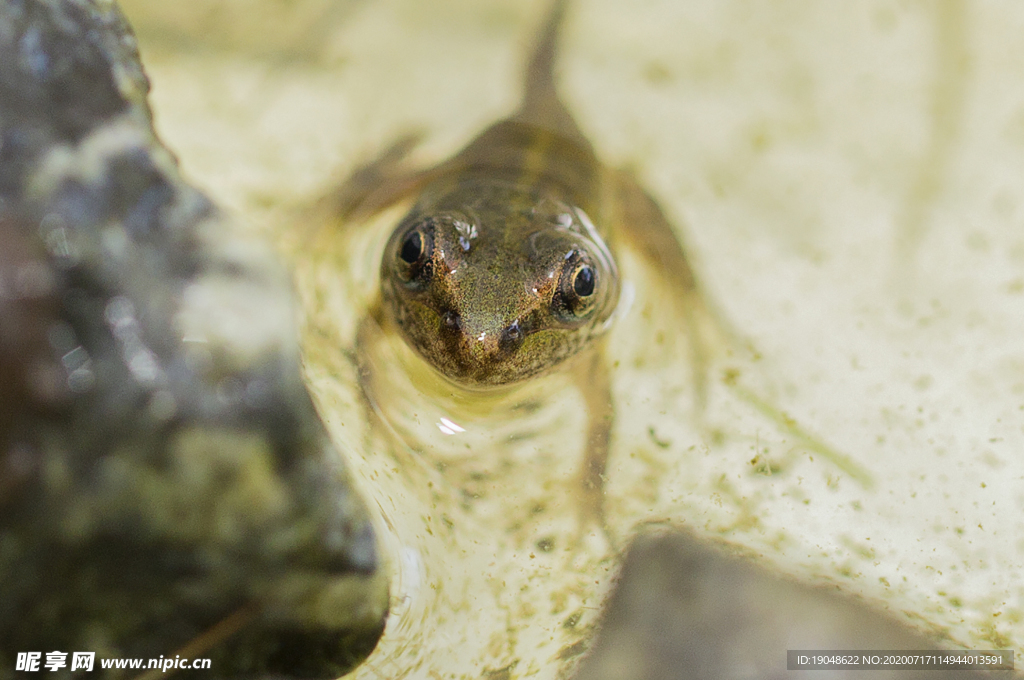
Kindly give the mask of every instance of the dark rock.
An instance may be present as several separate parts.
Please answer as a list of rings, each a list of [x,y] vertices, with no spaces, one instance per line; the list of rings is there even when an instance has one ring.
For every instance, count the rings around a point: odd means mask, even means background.
[[[366,509],[349,484],[346,468],[329,441],[301,379],[292,294],[285,272],[261,249],[238,239],[209,200],[181,180],[173,156],[156,140],[146,99],[148,88],[130,29],[114,4],[101,0],[6,0],[0,3],[0,584],[0,678],[12,677],[17,652],[94,651],[98,658],[189,655],[214,659],[207,676],[336,677],[372,650],[383,626],[387,594]]]

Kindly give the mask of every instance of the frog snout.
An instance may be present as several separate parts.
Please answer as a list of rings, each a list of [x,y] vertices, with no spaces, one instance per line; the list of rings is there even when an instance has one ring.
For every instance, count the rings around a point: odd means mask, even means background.
[[[451,353],[467,377],[491,370],[495,364],[508,359],[522,344],[526,334],[518,320],[503,324],[478,324],[468,323],[464,316],[455,311],[448,311],[441,315],[441,332]]]

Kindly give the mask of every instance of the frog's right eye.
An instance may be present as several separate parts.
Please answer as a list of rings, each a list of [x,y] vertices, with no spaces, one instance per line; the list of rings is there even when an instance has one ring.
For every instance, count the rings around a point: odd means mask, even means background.
[[[415,287],[426,284],[432,273],[433,239],[433,231],[429,222],[424,222],[416,225],[408,229],[398,237],[394,252],[394,261],[393,268],[398,278],[408,285]]]
[[[417,229],[407,234],[402,243],[399,253],[399,257],[406,263],[412,265],[419,261],[424,253],[424,240],[422,235]]]

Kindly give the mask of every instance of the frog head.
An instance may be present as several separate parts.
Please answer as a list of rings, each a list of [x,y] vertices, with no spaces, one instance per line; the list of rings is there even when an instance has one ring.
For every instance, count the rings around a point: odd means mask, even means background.
[[[472,387],[508,385],[538,375],[578,353],[609,326],[619,295],[618,271],[610,252],[585,213],[536,188],[519,186],[512,182],[461,180],[425,195],[397,227],[384,250],[381,272],[385,308],[411,347],[451,381]]]

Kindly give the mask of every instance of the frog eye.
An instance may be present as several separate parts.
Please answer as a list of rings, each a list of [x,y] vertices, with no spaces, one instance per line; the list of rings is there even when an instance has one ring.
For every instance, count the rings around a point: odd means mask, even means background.
[[[596,283],[596,273],[590,265],[583,264],[576,269],[573,275],[573,290],[579,297],[584,298],[591,296],[594,292]]]
[[[399,257],[408,264],[414,264],[421,258],[424,252],[424,239],[418,230],[414,230],[406,235],[402,243],[399,253]]]
[[[397,235],[397,245],[395,245],[393,270],[396,276],[406,284],[414,287],[424,285],[432,273],[433,237],[430,222],[418,224]]]
[[[597,270],[580,250],[574,250],[565,258],[558,288],[553,303],[556,313],[569,323],[581,321],[593,310],[599,281]]]

